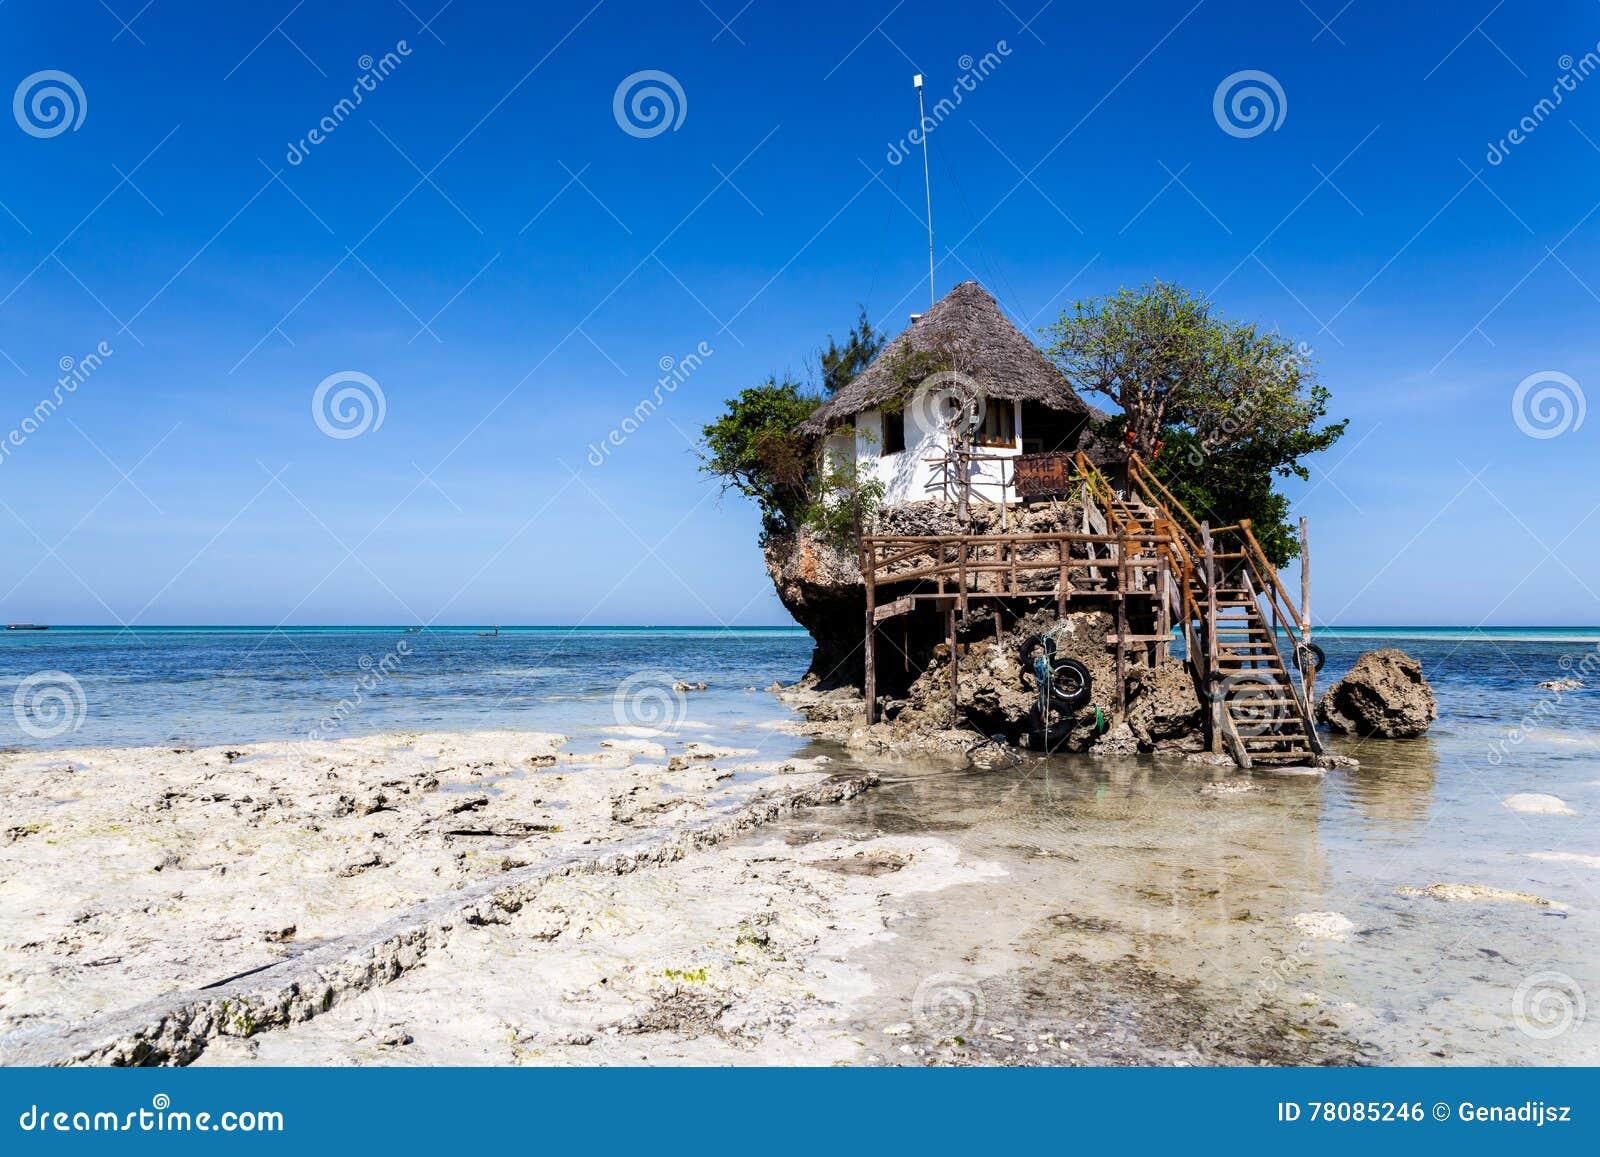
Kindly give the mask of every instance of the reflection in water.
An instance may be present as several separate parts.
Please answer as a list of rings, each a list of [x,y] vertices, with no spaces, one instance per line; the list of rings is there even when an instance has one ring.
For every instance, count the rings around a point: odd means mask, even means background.
[[[1263,1005],[1286,1004],[1300,1017],[1296,989],[1315,986],[1293,917],[1315,906],[1327,883],[1318,833],[1322,785],[1307,777],[1264,777],[1254,791],[1216,797],[1203,792],[1216,773],[1174,760],[1038,757],[1007,771],[909,771],[904,764],[881,766],[886,784],[843,808],[811,814],[801,824],[811,838],[935,830],[959,846],[965,856],[1002,866],[1004,876],[921,899],[891,941],[868,954],[876,991],[869,1023],[906,1021],[927,978],[971,977],[985,994],[989,1021],[1025,1032],[1100,1016],[1139,1028],[1142,1044],[1127,1057],[1157,1063],[1184,1058],[1185,1041],[1162,1039],[1168,1004],[1181,999],[1202,1008],[1210,1032],[1247,1034]],[[1249,1052],[1286,1061],[1316,1053],[1276,1052],[1284,1043],[1273,1038],[1250,1046]]]
[[[1307,1055],[1271,1045],[1288,1041],[1317,1059],[1415,1064],[1600,1064],[1600,850],[1600,688],[1568,694],[1493,761],[1488,755],[1547,694],[1534,684],[1562,671],[1560,640],[1399,640],[1420,659],[1440,701],[1440,723],[1421,741],[1331,739],[1333,749],[1360,759],[1362,768],[1315,777],[1254,776],[1247,791],[1221,795],[1204,787],[1220,773],[1151,758],[1056,757],[1002,772],[936,771],[925,763],[885,765],[885,787],[838,811],[806,817],[796,836],[865,836],[877,831],[936,830],[973,858],[1001,865],[1007,875],[922,898],[867,957],[875,990],[862,1029],[911,1020],[923,983],[962,975],[978,986],[994,1021],[1009,1029],[1087,1025],[1093,1041],[1077,1058],[1211,1062],[1237,1055],[1290,1063]],[[1443,901],[1407,893],[1435,883],[1465,884],[1549,901],[1530,904],[1479,890],[1468,900]],[[1570,814],[1525,814],[1502,806],[1508,795],[1529,792],[1559,796]],[[1337,678],[1372,641],[1331,638],[1327,679]],[[1321,1035],[1361,1041],[1362,1050],[1316,1052]],[[1139,1046],[1106,1052],[1121,1033]],[[1187,1055],[1185,1040],[1211,1043]]]
[[[1340,742],[1333,749],[1353,756],[1362,762],[1359,770],[1337,773],[1329,778],[1329,790],[1342,793],[1372,825],[1376,834],[1397,838],[1414,838],[1428,825],[1439,760],[1434,742],[1426,737],[1404,741]]]

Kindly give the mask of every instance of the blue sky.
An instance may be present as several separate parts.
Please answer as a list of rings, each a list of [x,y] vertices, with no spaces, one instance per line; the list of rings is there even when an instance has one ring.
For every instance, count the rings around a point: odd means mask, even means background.
[[[211,5],[172,0],[12,0],[0,7],[0,89],[49,69],[69,74],[84,95],[76,129],[0,117],[0,440],[55,391],[62,359],[113,351],[0,461],[0,619],[64,623],[784,623],[755,548],[756,514],[698,474],[690,439],[726,396],[772,372],[805,372],[825,334],[846,329],[859,303],[892,331],[927,300],[920,161],[892,165],[885,154],[915,123],[912,71],[926,73],[930,100],[950,91],[970,60],[999,60],[930,135],[940,291],[977,277],[1026,330],[1046,326],[1070,300],[1165,276],[1212,295],[1222,309],[1310,343],[1349,434],[1292,493],[1313,527],[1316,616],[1338,623],[1594,624],[1600,555],[1593,467],[1600,416],[1548,438],[1524,434],[1511,408],[1519,382],[1546,373],[1569,399],[1600,383],[1593,333],[1600,318],[1600,76],[1574,81],[1557,108],[1534,109],[1600,40],[1600,4],[1388,4],[1376,0],[1092,6],[1037,1],[778,5],[775,0],[521,5],[424,0]],[[1284,95],[1282,123],[1254,136],[1223,131],[1212,106],[1219,83],[1244,69],[1268,73]],[[312,416],[319,382],[362,373],[382,390],[383,421],[353,438],[327,437]],[[681,121],[654,136],[623,131],[613,109],[619,83],[644,70],[667,73],[682,92]],[[712,353],[597,467],[588,452],[654,391],[663,365],[705,344]],[[396,62],[320,142],[289,154],[387,52]],[[1527,116],[1534,126],[1491,163],[1487,153]]]

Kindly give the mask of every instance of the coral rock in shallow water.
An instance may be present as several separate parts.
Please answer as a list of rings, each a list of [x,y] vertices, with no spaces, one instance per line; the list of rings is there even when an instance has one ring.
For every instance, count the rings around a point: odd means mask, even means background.
[[[1362,654],[1349,673],[1330,688],[1317,703],[1316,718],[1335,732],[1385,738],[1409,738],[1423,735],[1438,715],[1436,700],[1417,660],[1399,649],[1387,648]]]
[[[1560,798],[1552,795],[1539,793],[1519,793],[1508,797],[1502,801],[1502,806],[1515,811],[1533,814],[1572,815],[1577,814]]]

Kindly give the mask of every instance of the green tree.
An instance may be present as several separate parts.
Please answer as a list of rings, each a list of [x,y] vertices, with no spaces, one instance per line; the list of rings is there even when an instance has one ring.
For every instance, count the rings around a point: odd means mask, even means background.
[[[1330,397],[1306,354],[1281,335],[1226,318],[1208,302],[1176,284],[1158,281],[1136,290],[1124,289],[1109,297],[1076,303],[1050,328],[1048,353],[1077,390],[1101,395],[1123,411],[1102,432],[1119,438],[1131,432],[1131,445],[1196,516],[1226,525],[1248,517],[1271,562],[1281,566],[1299,553],[1287,499],[1273,488],[1275,477],[1309,477],[1302,459],[1329,446],[1346,432],[1344,421],[1322,425]]]
[[[762,514],[763,537],[795,531],[807,517],[817,468],[815,440],[797,432],[796,427],[816,409],[822,399],[793,380],[772,378],[761,385],[746,389],[728,403],[722,416],[702,428],[701,469],[719,478],[724,492],[731,489],[754,500]]]
[[[874,329],[863,306],[858,308],[860,314],[842,346],[829,334],[827,347],[820,352],[823,391],[830,397],[869,365],[886,341],[885,337]]]
[[[724,492],[731,489],[755,500],[762,515],[763,537],[794,532],[805,524],[840,545],[882,498],[882,485],[859,475],[852,463],[821,463],[816,439],[800,434],[795,428],[820,405],[824,397],[786,376],[745,390],[729,402],[721,416],[701,429],[701,470],[720,478]],[[858,319],[842,343],[829,335],[827,346],[818,352],[824,395],[831,396],[871,362],[885,342],[861,308]]]

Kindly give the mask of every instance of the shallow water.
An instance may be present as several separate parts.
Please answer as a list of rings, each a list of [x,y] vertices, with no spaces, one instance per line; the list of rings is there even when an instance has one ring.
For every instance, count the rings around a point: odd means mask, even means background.
[[[203,745],[308,737],[333,738],[401,730],[517,729],[581,734],[606,725],[652,726],[706,716],[730,726],[771,719],[780,712],[758,688],[803,674],[812,650],[808,635],[793,629],[506,628],[491,638],[465,627],[414,632],[399,627],[288,629],[199,628],[118,630],[75,628],[0,634],[0,703],[15,707],[0,717],[0,746],[31,748],[164,744]],[[82,689],[65,717],[45,714],[65,701],[41,692],[66,681],[51,678],[22,693],[35,709],[15,704],[20,684],[31,676],[69,675]],[[708,683],[707,692],[673,692],[678,680]],[[35,723],[29,732],[18,715]]]
[[[935,976],[972,975],[1001,1009],[1018,969],[1069,971],[1067,960],[1134,960],[1156,972],[1199,981],[1208,998],[1244,1009],[1267,999],[1326,1009],[1342,1031],[1373,1046],[1372,1060],[1413,1063],[1600,1063],[1600,666],[1597,631],[1480,632],[1435,630],[1324,632],[1326,687],[1367,648],[1398,645],[1420,659],[1440,702],[1439,724],[1421,741],[1333,741],[1363,767],[1319,777],[1256,777],[1262,790],[1220,800],[1198,794],[1212,772],[1168,760],[1059,757],[1000,772],[952,771],[912,762],[882,766],[890,782],[853,804],[796,822],[790,835],[916,828],[942,833],[973,856],[1002,864],[1008,876],[920,901],[875,955],[872,1020],[908,1021],[918,986]],[[31,700],[0,716],[0,746],[47,748],[161,743],[189,745],[423,729],[515,728],[566,733],[585,746],[616,725],[684,724],[773,754],[799,745],[769,727],[788,713],[758,688],[802,674],[811,644],[801,631],[514,629],[486,639],[467,629],[410,634],[400,629],[57,631],[0,636],[0,708],[38,673],[66,672],[83,692],[58,735]],[[1472,884],[1540,895],[1560,906],[1442,902],[1395,893],[1436,883]],[[1344,940],[1306,939],[1293,917],[1318,912],[1342,913],[1353,927]],[[1560,796],[1574,815],[1523,814],[1501,806],[1507,796],[1528,791]],[[1587,676],[1592,689],[1553,694],[1534,684],[1565,675]],[[675,679],[708,682],[707,692],[673,692]]]
[[[798,837],[931,824],[972,855],[1002,864],[1006,878],[929,897],[875,954],[879,991],[862,1029],[911,1020],[933,992],[1011,1036],[1074,1024],[1086,1015],[1076,962],[1127,965],[1199,984],[1203,999],[1232,1017],[1272,1000],[1309,1013],[1366,1046],[1366,1061],[1405,1064],[1595,1064],[1600,1052],[1600,689],[1553,694],[1533,684],[1581,668],[1584,652],[1555,639],[1384,638],[1420,658],[1439,700],[1441,720],[1423,740],[1329,740],[1333,749],[1359,758],[1362,769],[1315,776],[1256,776],[1259,791],[1218,799],[1200,794],[1208,778],[1233,774],[1157,759],[1034,758],[1012,770],[925,773],[889,765],[885,787],[841,809],[809,817]],[[1538,895],[1559,905],[1445,902],[1396,893],[1436,883],[1473,884]],[[1364,634],[1326,636],[1325,687],[1376,641]],[[1296,915],[1333,912],[1352,924],[1343,940],[1309,939],[1295,926]],[[1574,815],[1524,815],[1501,804],[1522,791],[1564,799]],[[1183,1055],[1157,1032],[1127,1055],[1153,1061]],[[1157,987],[1144,995],[1156,1002],[1173,999]],[[1593,859],[1535,859],[1552,853]]]

